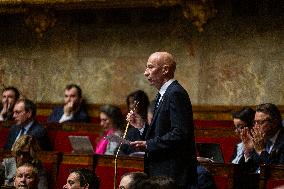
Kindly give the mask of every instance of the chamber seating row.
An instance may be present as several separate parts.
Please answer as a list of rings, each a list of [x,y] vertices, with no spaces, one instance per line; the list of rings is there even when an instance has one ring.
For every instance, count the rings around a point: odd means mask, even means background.
[[[88,136],[91,142],[93,147],[95,148],[100,135],[103,131],[100,125],[92,123],[64,123],[60,124],[56,123],[43,123],[43,126],[46,127],[54,151],[64,152],[68,153],[72,152],[72,148],[68,136]],[[216,143],[220,144],[224,159],[225,162],[230,162],[233,152],[235,146],[240,139],[235,135],[233,127],[195,127],[195,132],[196,142],[205,143]],[[9,130],[11,123],[4,122],[0,122],[0,148],[3,148],[8,135]]]
[[[69,170],[73,168],[84,167],[93,170],[99,177],[101,181],[101,185],[100,189],[110,189],[114,188],[114,182],[118,183],[122,175],[127,172],[138,171],[143,171],[143,158],[135,157],[119,157],[117,163],[117,178],[114,177],[114,156],[98,155],[77,154],[54,152],[40,152],[39,157],[50,176],[50,180],[51,188],[60,189],[64,185],[69,174]],[[218,189],[233,189],[244,176],[251,182],[255,182],[254,185],[261,189],[271,189],[284,184],[284,165],[261,165],[260,175],[241,175],[239,165],[215,163],[200,163],[204,166],[211,172]],[[0,160],[4,157],[11,156],[10,152],[0,151]]]

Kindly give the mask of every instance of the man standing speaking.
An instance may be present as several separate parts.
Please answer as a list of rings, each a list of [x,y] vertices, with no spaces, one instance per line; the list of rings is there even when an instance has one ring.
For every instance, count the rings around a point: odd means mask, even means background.
[[[142,136],[145,136],[145,140],[131,142],[131,145],[137,149],[145,151],[144,166],[145,172],[151,176],[166,176],[175,180],[180,188],[184,189],[188,189],[196,186],[197,181],[196,164],[197,164],[195,146],[194,133],[193,116],[191,103],[187,91],[174,79],[174,75],[176,68],[176,63],[174,60],[172,55],[166,52],[155,52],[149,57],[144,74],[152,86],[154,86],[158,91],[156,99],[156,103],[154,108],[153,119],[148,129],[144,129],[146,124],[143,120],[137,113],[132,111],[127,115],[127,119],[134,127],[138,128]]]

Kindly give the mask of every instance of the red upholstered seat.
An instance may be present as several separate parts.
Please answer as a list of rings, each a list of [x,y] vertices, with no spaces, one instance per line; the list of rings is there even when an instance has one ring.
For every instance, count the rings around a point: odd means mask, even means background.
[[[48,132],[53,148],[53,150],[63,152],[69,153],[72,152],[72,147],[70,142],[68,136],[88,136],[92,144],[94,149],[102,131],[102,129],[99,125],[95,124],[87,123],[64,123],[60,124],[56,123],[46,123],[43,125],[47,128]]]
[[[3,148],[7,140],[8,134],[9,134],[10,126],[14,123],[12,122],[0,122],[0,148]]]
[[[218,127],[229,128],[233,127],[233,121],[231,120],[194,120],[195,129],[196,128],[201,128]]]

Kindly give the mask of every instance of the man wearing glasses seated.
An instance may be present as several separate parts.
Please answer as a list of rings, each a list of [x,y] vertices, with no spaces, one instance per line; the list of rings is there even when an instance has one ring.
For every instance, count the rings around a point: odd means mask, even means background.
[[[9,134],[6,143],[4,147],[5,150],[11,150],[12,146],[15,142],[18,139],[23,135],[29,135],[34,136],[37,140],[42,150],[51,150],[51,144],[48,135],[47,130],[35,120],[36,114],[36,106],[31,100],[27,99],[21,99],[17,101],[13,110],[13,116],[15,121],[15,125],[11,126]]]
[[[241,133],[244,146],[244,151],[245,163],[249,168],[254,167],[254,172],[259,173],[259,164],[284,164],[284,129],[282,125],[282,120],[280,112],[276,105],[269,103],[261,104],[256,107],[256,111],[254,119],[254,125],[250,132],[248,128],[242,129]]]

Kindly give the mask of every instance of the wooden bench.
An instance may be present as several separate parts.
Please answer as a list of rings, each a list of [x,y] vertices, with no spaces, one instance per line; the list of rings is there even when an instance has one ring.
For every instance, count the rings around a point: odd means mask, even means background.
[[[88,136],[94,148],[96,145],[100,136],[103,131],[102,127],[98,124],[90,123],[73,123],[67,122],[62,124],[56,123],[43,123],[42,125],[47,129],[54,151],[67,152],[72,152],[72,148],[68,138],[68,136],[72,135],[79,136]],[[225,162],[230,162],[233,152],[235,145],[239,142],[239,138],[235,135],[233,127],[198,127],[198,125],[195,129],[196,142],[207,143],[220,143],[222,151],[224,156]],[[3,148],[8,134],[9,130],[11,124],[6,123],[4,122],[0,122],[0,148]]]
[[[284,188],[284,166],[282,165],[261,165],[260,168],[260,181],[259,188],[262,189],[272,189],[281,186]]]

